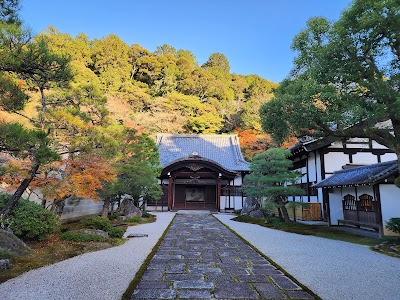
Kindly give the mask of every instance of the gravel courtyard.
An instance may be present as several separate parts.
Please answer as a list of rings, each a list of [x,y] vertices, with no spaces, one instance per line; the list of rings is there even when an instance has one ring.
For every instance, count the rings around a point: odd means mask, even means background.
[[[139,284],[133,297],[144,299],[154,298],[148,290],[167,289],[166,298],[207,299],[211,298],[232,299],[237,295],[243,299],[260,299],[293,297],[297,294],[305,298],[313,299],[277,270],[212,217],[185,214],[179,215],[164,239],[148,270]],[[365,246],[310,236],[305,236],[274,230],[251,224],[241,223],[230,220],[233,216],[228,214],[216,214],[215,217],[228,226],[279,265],[296,279],[325,300],[339,299],[344,300],[398,300],[400,293],[400,260],[374,252]],[[45,267],[31,271],[0,285],[0,299],[5,300],[89,299],[112,300],[120,299],[139,268],[173,218],[175,213],[157,213],[157,222],[128,228],[127,233],[146,233],[149,237],[133,238],[121,246],[82,255]],[[218,247],[218,251],[213,250],[212,245]]]
[[[175,214],[166,212],[157,214],[157,222],[129,227],[125,235],[132,233],[146,233],[149,237],[133,238],[120,246],[85,254],[45,267],[27,272],[21,276],[0,284],[0,300],[7,300],[93,300],[115,300],[120,299],[134,276],[165,230]]]
[[[241,223],[230,220],[234,216],[230,215],[218,214],[217,218],[236,232],[279,265],[299,281],[325,300],[382,300],[400,300],[400,259],[387,256],[372,251],[366,246],[311,236],[307,236],[275,230],[251,224]]]

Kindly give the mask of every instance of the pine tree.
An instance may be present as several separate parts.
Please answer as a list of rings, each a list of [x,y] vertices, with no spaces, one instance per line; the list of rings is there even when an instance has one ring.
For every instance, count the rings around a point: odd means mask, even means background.
[[[289,152],[279,148],[271,148],[265,152],[255,156],[253,161],[250,166],[251,174],[245,177],[244,188],[246,195],[255,197],[260,201],[264,200],[274,203],[278,208],[286,223],[290,220],[285,206],[288,202],[288,196],[295,195],[300,195],[304,192],[301,188],[290,184],[296,182],[301,175],[294,171],[289,170],[293,163],[288,158]]]

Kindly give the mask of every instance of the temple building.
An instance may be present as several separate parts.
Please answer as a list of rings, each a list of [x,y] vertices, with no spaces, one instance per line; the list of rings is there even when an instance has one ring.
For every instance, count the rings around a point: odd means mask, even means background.
[[[214,135],[192,134],[159,134],[156,141],[159,151],[162,170],[159,180],[164,192],[163,198],[155,203],[148,203],[148,206],[158,205],[169,210],[193,209],[200,210],[225,211],[242,209],[245,198],[241,188],[244,175],[249,172],[249,163],[244,160],[237,135]]]

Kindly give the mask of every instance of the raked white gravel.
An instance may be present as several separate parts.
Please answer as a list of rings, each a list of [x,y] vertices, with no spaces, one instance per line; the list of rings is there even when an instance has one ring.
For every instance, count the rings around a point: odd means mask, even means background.
[[[400,259],[387,256],[374,252],[366,246],[311,236],[307,236],[275,230],[251,224],[237,222],[230,220],[234,216],[230,215],[218,214],[216,217],[253,245],[259,250],[278,264],[299,281],[325,300],[400,300]]]
[[[85,254],[45,267],[27,272],[23,275],[0,284],[0,300],[54,300],[58,299],[85,300],[107,300],[120,299],[138,270],[173,218],[174,213],[157,213],[157,221],[153,223],[129,227],[125,235],[132,233],[146,233],[149,237],[133,238],[120,246],[100,251]]]

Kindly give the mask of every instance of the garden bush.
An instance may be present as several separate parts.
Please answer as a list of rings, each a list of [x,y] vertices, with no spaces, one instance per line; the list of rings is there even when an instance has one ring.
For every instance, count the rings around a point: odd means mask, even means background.
[[[93,217],[92,217],[81,220],[81,224],[89,228],[94,229],[102,230],[108,232],[110,238],[121,238],[123,235],[125,231],[124,230],[120,228],[116,228],[111,225],[111,221],[108,218],[97,216]]]
[[[142,216],[144,218],[149,218],[153,216],[153,215],[145,211],[143,211]]]
[[[130,218],[128,218],[124,221],[127,222],[131,222],[138,223],[142,221],[140,220],[142,220],[140,216],[134,216]]]
[[[390,218],[388,222],[386,223],[386,227],[390,230],[396,233],[399,233],[400,235],[400,217],[396,217],[398,218]]]
[[[93,216],[95,217],[86,218],[80,221],[82,225],[92,229],[97,229],[107,231],[107,228],[111,227],[111,222],[108,218],[97,216]]]
[[[44,208],[40,205],[28,200],[20,199],[9,217],[5,221],[4,225],[12,230],[14,234],[21,238],[35,240],[43,238],[49,234],[54,232],[58,229],[60,224],[57,219],[57,215],[51,211]],[[5,194],[0,194],[0,209],[2,209],[12,196]]]
[[[110,226],[107,230],[107,231],[109,235],[109,237],[114,238],[122,238],[123,234],[124,236],[125,231],[123,229],[115,227]]]
[[[103,236],[97,235],[86,234],[78,232],[70,231],[59,234],[62,240],[77,242],[101,242],[105,240],[105,239]]]

